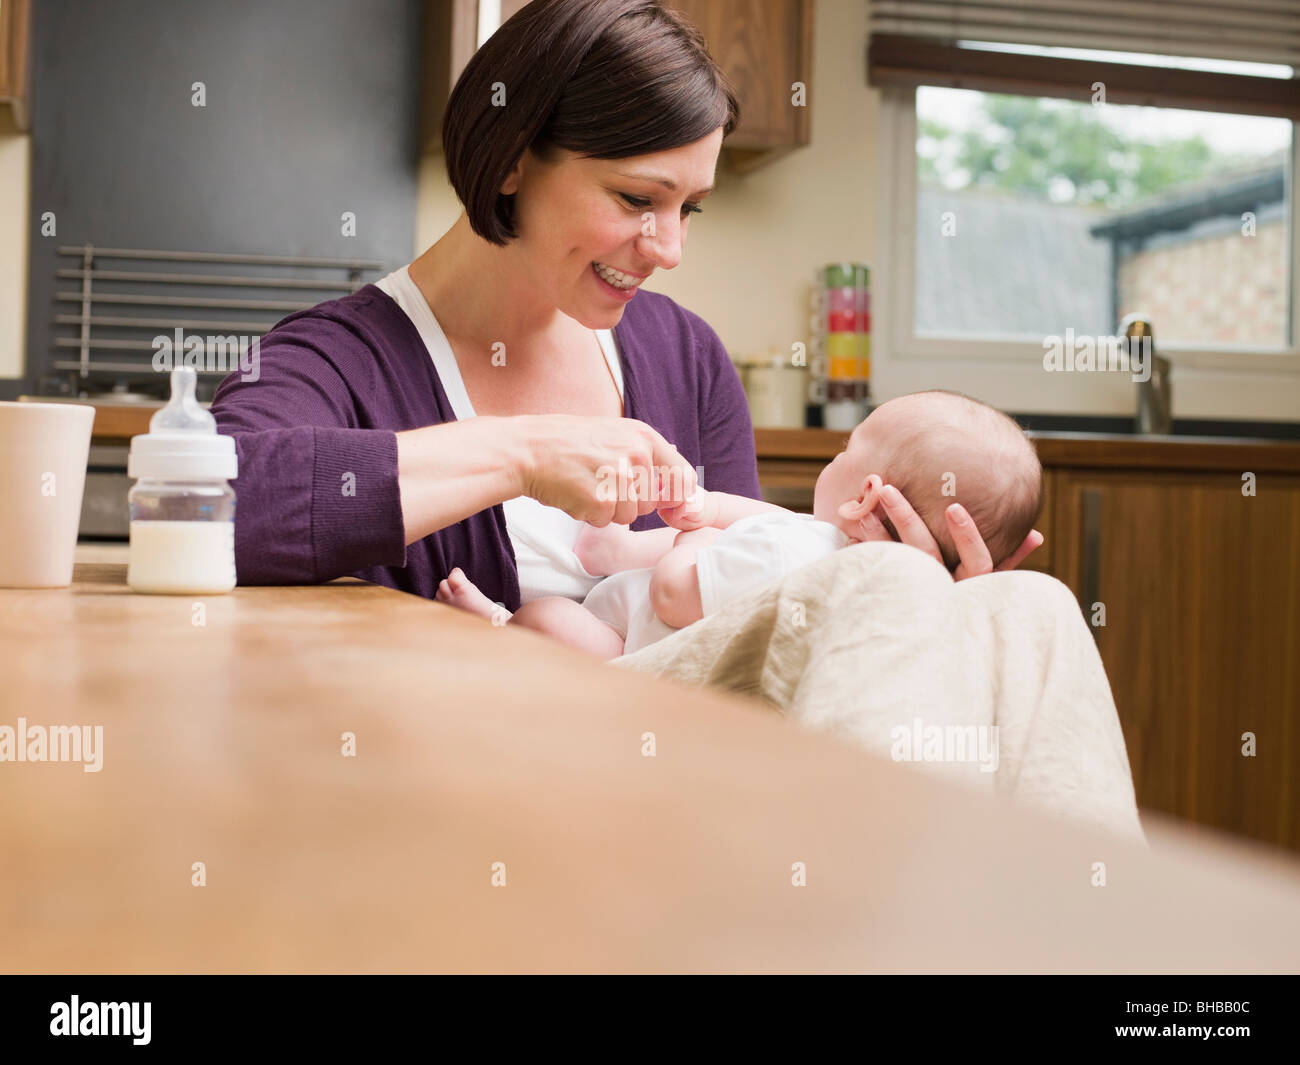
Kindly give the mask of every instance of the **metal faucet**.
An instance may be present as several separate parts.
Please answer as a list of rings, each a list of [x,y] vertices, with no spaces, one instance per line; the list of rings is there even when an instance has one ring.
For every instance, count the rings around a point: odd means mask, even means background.
[[[1150,372],[1146,380],[1137,382],[1138,397],[1135,423],[1136,433],[1146,435],[1168,435],[1172,428],[1171,383],[1170,379],[1172,368],[1170,360],[1156,354],[1153,328],[1149,317],[1141,313],[1134,313],[1126,316],[1120,324],[1119,330],[1131,360],[1140,348],[1150,364]]]

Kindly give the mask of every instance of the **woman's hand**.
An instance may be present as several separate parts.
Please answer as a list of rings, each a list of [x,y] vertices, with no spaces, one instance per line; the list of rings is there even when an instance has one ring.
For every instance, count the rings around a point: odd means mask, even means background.
[[[959,503],[952,503],[945,512],[949,530],[960,559],[953,579],[960,580],[993,572],[994,568],[987,546],[967,511]],[[943,564],[942,554],[930,531],[911,506],[895,487],[887,485],[881,490],[881,505],[896,530],[900,542],[916,547]],[[1018,549],[995,569],[1002,571],[1014,569],[1030,553],[1043,543],[1044,538],[1038,530],[1032,530]],[[884,525],[872,514],[863,523],[876,526],[864,539],[892,539]]]
[[[660,507],[679,507],[697,490],[696,470],[652,427],[635,419],[562,415],[530,415],[509,419],[522,437],[526,457],[522,474],[522,493],[597,527],[613,522],[626,525]]]

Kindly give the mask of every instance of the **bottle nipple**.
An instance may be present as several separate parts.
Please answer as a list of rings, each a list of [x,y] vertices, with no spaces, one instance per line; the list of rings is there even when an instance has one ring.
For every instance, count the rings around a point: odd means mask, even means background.
[[[150,434],[196,433],[214,436],[217,432],[216,421],[212,414],[199,406],[196,397],[197,373],[193,366],[175,366],[170,375],[171,392],[169,402],[155,413],[150,420]]]

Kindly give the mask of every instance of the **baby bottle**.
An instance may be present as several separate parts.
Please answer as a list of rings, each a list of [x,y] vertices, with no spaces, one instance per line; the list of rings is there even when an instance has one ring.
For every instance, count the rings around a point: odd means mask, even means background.
[[[152,416],[149,433],[132,437],[127,474],[138,482],[129,492],[130,538],[127,583],[134,592],[162,594],[225,594],[235,588],[234,517],[236,496],[227,480],[237,477],[237,459],[233,437],[217,434],[215,418],[199,406],[195,397],[197,375],[194,367],[184,366],[171,370],[171,401]]]

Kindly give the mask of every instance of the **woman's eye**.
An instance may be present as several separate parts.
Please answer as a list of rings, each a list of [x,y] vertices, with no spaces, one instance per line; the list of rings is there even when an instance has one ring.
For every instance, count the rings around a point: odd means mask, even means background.
[[[635,197],[625,194],[620,194],[625,201],[631,206],[639,210],[644,209],[651,206],[651,201],[639,197]],[[699,213],[703,213],[703,209],[696,204],[687,203],[682,206],[682,214]]]

